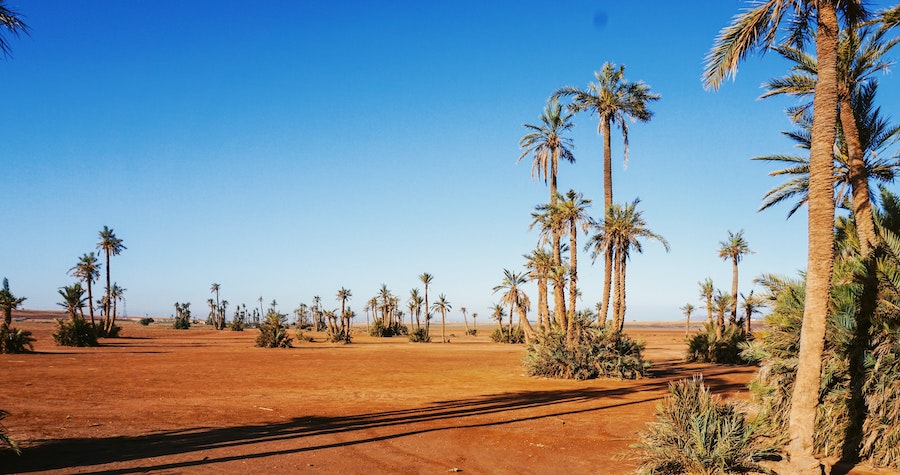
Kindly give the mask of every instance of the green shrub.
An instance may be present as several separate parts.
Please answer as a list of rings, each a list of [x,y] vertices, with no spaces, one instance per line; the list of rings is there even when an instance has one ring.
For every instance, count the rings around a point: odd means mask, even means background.
[[[375,319],[369,330],[369,335],[375,337],[390,337],[402,335],[408,335],[408,327],[398,322],[393,322],[392,324],[386,325],[379,319]]]
[[[334,343],[346,343],[348,344],[352,342],[352,338],[351,333],[348,329],[344,329],[339,327],[329,328],[326,332],[326,341]]]
[[[21,455],[21,452],[14,440],[13,440],[7,435],[5,427],[1,422],[0,425],[0,441],[4,445],[9,447],[17,453],[15,454]],[[5,410],[0,410],[0,422],[9,415]]]
[[[490,337],[492,341],[499,343],[519,344],[524,342],[525,338],[524,331],[519,327],[513,327],[511,331],[508,326],[501,328],[495,328]]]
[[[650,364],[642,359],[643,344],[632,339],[624,334],[613,332],[606,329],[583,328],[576,331],[576,337],[571,345],[567,344],[565,332],[556,329],[536,331],[534,340],[526,346],[526,354],[523,363],[528,374],[534,376],[580,380],[598,378],[635,379],[645,376]]]
[[[144,326],[148,326],[152,323],[154,323],[154,319],[153,318],[145,317],[146,318],[142,318],[137,322],[141,325]]]
[[[741,356],[748,340],[746,332],[741,325],[726,325],[723,329],[721,339],[717,338],[717,323],[705,323],[701,328],[699,332],[687,338],[688,348],[685,358],[687,362],[696,362],[730,364],[745,364],[749,363]]]
[[[95,326],[95,331],[98,338],[118,338],[122,328],[121,326],[113,324],[109,330],[105,329],[102,325]]]
[[[315,342],[314,338],[310,335],[305,334],[303,330],[311,328],[313,327],[310,325],[304,325],[306,326],[301,326],[296,329],[295,335],[296,339],[300,342]]]
[[[408,336],[409,341],[415,343],[427,343],[431,342],[431,338],[428,334],[425,328],[418,328],[411,332]]]
[[[233,319],[229,325],[229,329],[232,331],[244,331],[245,327],[245,323],[244,323],[243,319],[235,318],[237,319]]]
[[[872,357],[863,389],[865,396],[865,402],[869,412],[862,426],[863,439],[860,451],[860,456],[876,467],[900,467],[900,330],[895,329],[879,329],[873,341]]]
[[[33,351],[33,343],[35,339],[30,331],[23,330],[6,326],[5,323],[0,325],[0,353],[24,353]]]
[[[255,346],[265,348],[288,348],[292,347],[292,339],[288,334],[288,328],[286,325],[287,315],[279,313],[271,309],[264,320],[259,327],[259,334],[256,339]]]
[[[57,319],[58,331],[52,335],[58,346],[81,347],[92,347],[99,346],[96,328],[80,316],[73,319]]]
[[[635,456],[641,463],[637,473],[648,474],[719,474],[757,472],[771,473],[766,469],[760,466],[758,462],[777,458],[777,452],[760,434],[759,427],[745,416],[734,403],[721,403],[718,397],[712,396],[703,383],[702,377],[696,377],[670,383],[669,388],[670,395],[657,405],[656,422],[648,423],[647,430],[640,434],[640,443],[633,445],[636,450]]]

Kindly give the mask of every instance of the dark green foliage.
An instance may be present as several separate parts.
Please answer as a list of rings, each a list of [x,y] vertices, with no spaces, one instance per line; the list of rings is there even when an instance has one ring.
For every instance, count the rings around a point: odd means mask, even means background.
[[[749,363],[741,356],[748,340],[747,335],[741,324],[733,325],[726,324],[722,331],[722,339],[717,339],[717,323],[705,323],[701,328],[699,332],[687,338],[688,348],[685,358],[687,362],[696,362],[730,364],[745,364]]]
[[[346,343],[348,344],[352,342],[351,332],[347,329],[339,327],[329,328],[326,332],[326,340],[333,343]]]
[[[109,329],[105,328],[101,325],[98,324],[95,329],[98,338],[117,338],[123,327],[113,324]]]
[[[643,344],[633,340],[625,334],[614,332],[607,329],[581,328],[576,333],[576,337],[571,345],[566,345],[566,333],[557,329],[536,331],[534,340],[526,346],[524,365],[529,375],[555,378],[574,379],[580,380],[598,378],[635,379],[645,376],[650,364],[642,359]]]
[[[390,337],[409,334],[407,326],[397,322],[393,322],[392,324],[386,325],[379,319],[375,319],[369,330],[369,335],[375,337]]]
[[[58,328],[57,332],[52,335],[58,346],[81,347],[94,347],[99,346],[96,330],[92,325],[83,318],[79,316],[72,319],[57,319]]]
[[[245,328],[245,324],[242,318],[234,318],[229,325],[230,330],[233,331],[244,331]]]
[[[524,331],[519,327],[513,327],[511,331],[508,327],[503,327],[503,329],[499,328],[494,329],[490,337],[492,341],[499,343],[519,344],[524,343],[525,338]]]
[[[876,467],[900,467],[900,331],[896,328],[884,328],[877,332],[873,342],[873,349],[869,360],[864,388],[865,402],[869,412],[862,426],[863,437],[860,452],[860,456]]]
[[[33,351],[33,343],[35,339],[30,331],[23,330],[12,327],[8,327],[5,323],[0,323],[0,353],[24,353]]]
[[[142,318],[137,322],[141,325],[144,326],[148,326],[155,321],[154,320],[153,318],[145,317],[146,318]]]
[[[190,328],[191,324],[191,318],[190,303],[186,303],[182,304],[177,302],[174,304],[176,313],[173,323],[173,329],[182,329],[186,330]]]
[[[674,382],[669,385],[670,395],[657,405],[656,422],[649,423],[647,429],[640,434],[640,443],[632,446],[637,449],[635,456],[641,463],[637,473],[648,474],[719,474],[757,472],[768,473],[758,462],[776,457],[777,450],[762,437],[758,426],[741,412],[736,404],[720,402],[704,385],[701,376]]]
[[[266,318],[259,326],[259,334],[256,339],[255,346],[265,348],[288,348],[292,347],[292,339],[288,334],[288,328],[286,324],[287,319],[287,315],[279,313],[271,309],[266,316]]]
[[[431,342],[431,339],[427,332],[425,328],[416,328],[413,332],[409,333],[408,338],[410,342],[417,343],[426,343]]]
[[[1,422],[0,424],[0,443],[9,447],[17,453],[15,454],[21,455],[21,452],[14,440],[13,440],[7,435],[5,427]],[[9,415],[5,410],[0,410],[0,422]]]

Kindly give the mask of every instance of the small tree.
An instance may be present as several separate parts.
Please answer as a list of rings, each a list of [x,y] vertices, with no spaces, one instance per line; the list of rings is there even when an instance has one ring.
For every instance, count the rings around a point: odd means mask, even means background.
[[[183,303],[176,302],[174,305],[176,313],[173,324],[173,329],[189,329],[191,325],[191,319],[190,302]]]
[[[288,328],[286,324],[287,319],[287,315],[279,313],[273,309],[267,313],[265,321],[260,324],[259,329],[260,332],[256,339],[255,346],[265,348],[288,348],[292,347],[292,339],[288,334]]]

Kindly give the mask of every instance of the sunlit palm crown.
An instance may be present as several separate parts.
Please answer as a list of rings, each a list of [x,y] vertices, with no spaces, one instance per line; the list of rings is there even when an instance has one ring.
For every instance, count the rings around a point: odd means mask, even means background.
[[[553,162],[554,154],[560,159],[573,163],[575,159],[572,150],[574,146],[572,139],[562,135],[575,127],[571,120],[573,113],[564,109],[557,99],[550,98],[540,118],[541,125],[524,124],[522,125],[531,131],[520,139],[520,147],[524,150],[517,161],[521,161],[525,157],[532,153],[534,157],[531,174],[532,179],[543,177],[545,184],[556,172],[555,168],[557,164]]]

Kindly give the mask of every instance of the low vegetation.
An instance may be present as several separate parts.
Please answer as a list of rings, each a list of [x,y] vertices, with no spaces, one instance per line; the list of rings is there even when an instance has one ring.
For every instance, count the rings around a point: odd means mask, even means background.
[[[524,359],[524,366],[529,375],[535,376],[581,380],[598,378],[637,379],[645,376],[651,364],[642,358],[643,344],[609,328],[599,329],[591,327],[576,328],[574,341],[568,342],[567,332],[554,328],[536,331],[534,340],[526,346],[526,355]]]
[[[742,356],[742,352],[746,347],[748,339],[747,334],[742,325],[727,325],[720,333],[716,323],[707,323],[702,325],[700,331],[687,338],[688,348],[685,358],[687,362],[695,362],[731,364],[743,364],[748,362]]]
[[[2,424],[2,420],[8,416],[7,412],[3,410],[0,410],[0,443],[10,448],[18,454],[21,455],[21,452],[16,442],[7,435],[5,426]]]
[[[288,328],[286,324],[287,316],[271,309],[267,314],[265,320],[259,325],[259,334],[256,339],[255,346],[263,348],[288,348],[292,347],[292,339],[288,334]]]

